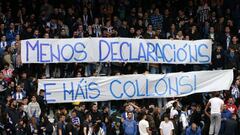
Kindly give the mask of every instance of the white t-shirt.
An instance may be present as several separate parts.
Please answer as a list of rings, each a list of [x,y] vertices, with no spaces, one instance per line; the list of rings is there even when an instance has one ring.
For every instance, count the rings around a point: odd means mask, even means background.
[[[142,119],[139,123],[139,129],[140,135],[148,135],[147,128],[149,128],[149,124],[148,121],[147,121],[143,119],[143,121]]]
[[[160,124],[160,127],[159,128],[163,131],[163,135],[170,135],[172,130],[174,130],[174,127],[172,121],[168,121],[167,123],[164,121],[163,120]]]
[[[176,109],[175,110],[173,106],[170,111],[170,119],[174,119],[172,118],[176,115],[178,115],[178,111]]]
[[[221,99],[217,97],[213,97],[215,98],[211,98],[209,101],[211,104],[211,114],[221,114],[221,107],[224,103],[225,102]]]

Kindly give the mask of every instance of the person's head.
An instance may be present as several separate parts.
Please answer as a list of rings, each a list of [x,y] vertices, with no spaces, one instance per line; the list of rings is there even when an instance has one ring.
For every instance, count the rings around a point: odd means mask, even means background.
[[[174,102],[173,105],[174,108],[177,108],[178,104],[177,102]]]
[[[28,98],[24,97],[26,98],[23,98],[23,104],[26,105],[28,104]]]
[[[93,112],[97,112],[98,108],[98,105],[94,103],[92,106],[92,110]]]
[[[83,103],[80,103],[79,105],[79,109],[80,111],[84,111],[86,107],[87,106]]]
[[[145,121],[146,117],[146,112],[141,112],[140,114],[140,118],[141,120],[144,119]]]
[[[228,102],[230,105],[234,104],[234,100],[231,96],[228,100]]]
[[[169,121],[169,117],[166,113],[164,116],[164,121],[167,122]]]
[[[17,85],[16,88],[16,92],[21,92],[22,89],[20,85]]]
[[[225,103],[223,106],[223,110],[227,110],[227,105]]]
[[[1,41],[4,41],[2,42],[6,41],[6,36],[4,34],[1,38]]]
[[[9,29],[14,29],[15,27],[15,25],[12,21],[9,26],[11,28]]]
[[[130,111],[130,107],[129,104],[125,103],[127,104],[124,104],[124,106],[125,112],[129,112]]]
[[[34,35],[37,36],[39,35],[39,30],[34,30]]]
[[[133,34],[135,33],[135,31],[134,27],[131,27],[130,29],[130,33]]]
[[[24,71],[21,75],[22,79],[26,79],[27,77],[27,73],[25,72]]]
[[[71,115],[72,117],[76,117],[77,115],[76,111],[72,111]]]
[[[4,78],[4,76],[3,72],[0,72],[0,79],[3,80]]]
[[[43,37],[45,38],[49,38],[50,37],[48,33],[45,33]]]
[[[222,47],[221,46],[217,46],[216,51],[216,52],[220,53],[222,51]]]
[[[60,123],[61,122],[64,122],[66,117],[65,116],[64,114],[61,114],[59,118]]]
[[[239,41],[238,40],[237,36],[233,36],[232,39],[233,44],[235,44]]]
[[[152,31],[152,25],[150,23],[147,28],[148,31]]]
[[[231,27],[227,26],[225,28],[225,33],[230,33],[230,28]]]
[[[128,112],[127,114],[127,118],[130,119],[132,119],[133,115],[133,113],[132,112]]]
[[[220,93],[218,92],[214,92],[213,95],[215,97],[219,97],[220,95]]]
[[[36,96],[34,94],[31,99],[32,102],[36,102]]]
[[[109,107],[105,105],[103,108],[103,112],[108,113],[109,111]]]
[[[215,30],[213,26],[211,26],[209,30],[211,32],[209,33],[214,33]]]
[[[197,108],[196,103],[192,103],[191,107],[192,111],[195,111]]]
[[[12,108],[16,108],[17,106],[17,101],[13,99],[10,99],[9,104],[10,102],[10,107]]]
[[[194,131],[197,131],[197,127],[196,123],[192,123],[191,125],[191,129]]]
[[[86,114],[85,116],[85,120],[89,122],[93,119],[92,118],[91,114]]]
[[[40,88],[39,94],[40,96],[44,96],[45,94],[45,90],[41,89]]]

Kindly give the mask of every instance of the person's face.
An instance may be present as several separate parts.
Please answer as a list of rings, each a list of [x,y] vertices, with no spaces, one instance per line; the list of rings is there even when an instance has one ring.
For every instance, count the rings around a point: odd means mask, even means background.
[[[12,81],[9,86],[12,88],[15,86],[15,83]]]
[[[2,36],[1,41],[6,41],[6,36]]]
[[[36,102],[36,97],[34,95],[32,98],[33,103],[34,102]]]
[[[0,28],[2,31],[5,27],[6,26],[2,23],[0,26]]]
[[[34,33],[34,35],[39,35],[39,31],[37,30],[35,30]]]
[[[63,122],[65,121],[65,117],[66,116],[62,115],[60,120]]]
[[[131,119],[133,115],[132,113],[128,113],[127,115],[128,119]]]
[[[227,108],[227,106],[225,104],[223,107],[223,110],[226,110]]]
[[[228,104],[233,104],[233,99],[231,98],[229,98],[228,102],[230,103]]]
[[[47,32],[45,35],[44,33],[44,38],[49,38],[49,34]]]
[[[137,35],[141,35],[141,31],[139,30],[137,30],[136,33]]]
[[[214,27],[210,27],[210,33],[214,33]]]
[[[76,117],[76,112],[72,112],[72,117]]]
[[[3,73],[0,73],[0,79],[4,79],[4,77]]]
[[[10,23],[10,29],[14,29],[14,25],[15,27],[14,23]]]
[[[169,10],[167,8],[164,12],[165,16],[168,16],[169,14]]]
[[[197,125],[193,123],[192,126],[191,126],[193,131],[196,131],[197,127]]]
[[[16,90],[17,92],[21,92],[21,86],[18,85],[16,88]]]
[[[25,73],[23,73],[22,76],[23,79],[27,78],[27,74]]]
[[[135,33],[135,32],[134,28],[130,28],[130,33]]]
[[[28,104],[28,99],[26,98],[23,100],[23,104],[26,105]]]
[[[149,31],[152,31],[152,25],[149,25],[148,28]]]
[[[107,106],[105,109],[104,107],[104,112],[109,112],[109,108]]]
[[[95,113],[96,112],[98,108],[97,105],[93,105],[92,109]]]
[[[238,78],[236,81],[236,85],[239,86],[240,84],[240,80]]]
[[[232,39],[232,42],[236,43],[238,41],[237,37],[234,36]]]
[[[168,117],[164,117],[164,121],[167,122],[169,121],[169,118]]]
[[[90,114],[88,117],[89,121],[93,120],[92,119],[92,116]]]
[[[230,33],[230,28],[228,27],[226,27],[225,30],[226,33]]]
[[[40,94],[42,96],[46,95],[45,94],[45,92],[41,91]]]

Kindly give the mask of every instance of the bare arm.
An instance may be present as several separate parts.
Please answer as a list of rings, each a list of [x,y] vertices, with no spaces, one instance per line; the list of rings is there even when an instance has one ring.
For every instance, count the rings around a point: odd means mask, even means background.
[[[163,131],[164,130],[160,129],[160,135],[163,135]]]
[[[208,102],[205,108],[205,113],[209,118],[210,116],[210,115],[207,111],[207,110],[210,106],[210,104],[212,103]]]
[[[62,129],[58,129],[58,135],[62,135]]]
[[[147,131],[149,135],[151,135],[152,134],[150,130],[149,129],[148,127],[147,130]]]

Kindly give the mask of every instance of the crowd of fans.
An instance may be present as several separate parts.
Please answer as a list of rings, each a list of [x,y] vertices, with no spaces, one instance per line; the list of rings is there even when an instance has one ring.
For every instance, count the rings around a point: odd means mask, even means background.
[[[240,95],[239,90],[240,82],[239,69],[240,71],[239,54],[240,48],[239,44],[240,32],[240,0],[234,0],[113,0],[9,0],[0,2],[0,96],[0,135],[49,135],[53,134],[62,135],[139,135],[185,135],[217,134],[224,135],[236,135],[240,133],[240,108],[239,103]],[[111,102],[64,104],[57,105],[47,104],[44,98],[45,90],[37,91],[37,78],[62,78],[90,76],[104,76],[139,73],[148,73],[153,74],[206,70],[217,70],[221,69],[234,69],[234,81],[230,90],[226,90],[219,93],[207,93],[195,94],[187,97],[164,99],[146,99],[129,101]],[[155,39],[167,39],[188,40],[209,39],[213,40],[212,63],[201,65],[185,65],[129,63],[96,63],[42,64],[22,64],[20,54],[21,40],[33,38],[83,38],[85,37],[121,37]]]

